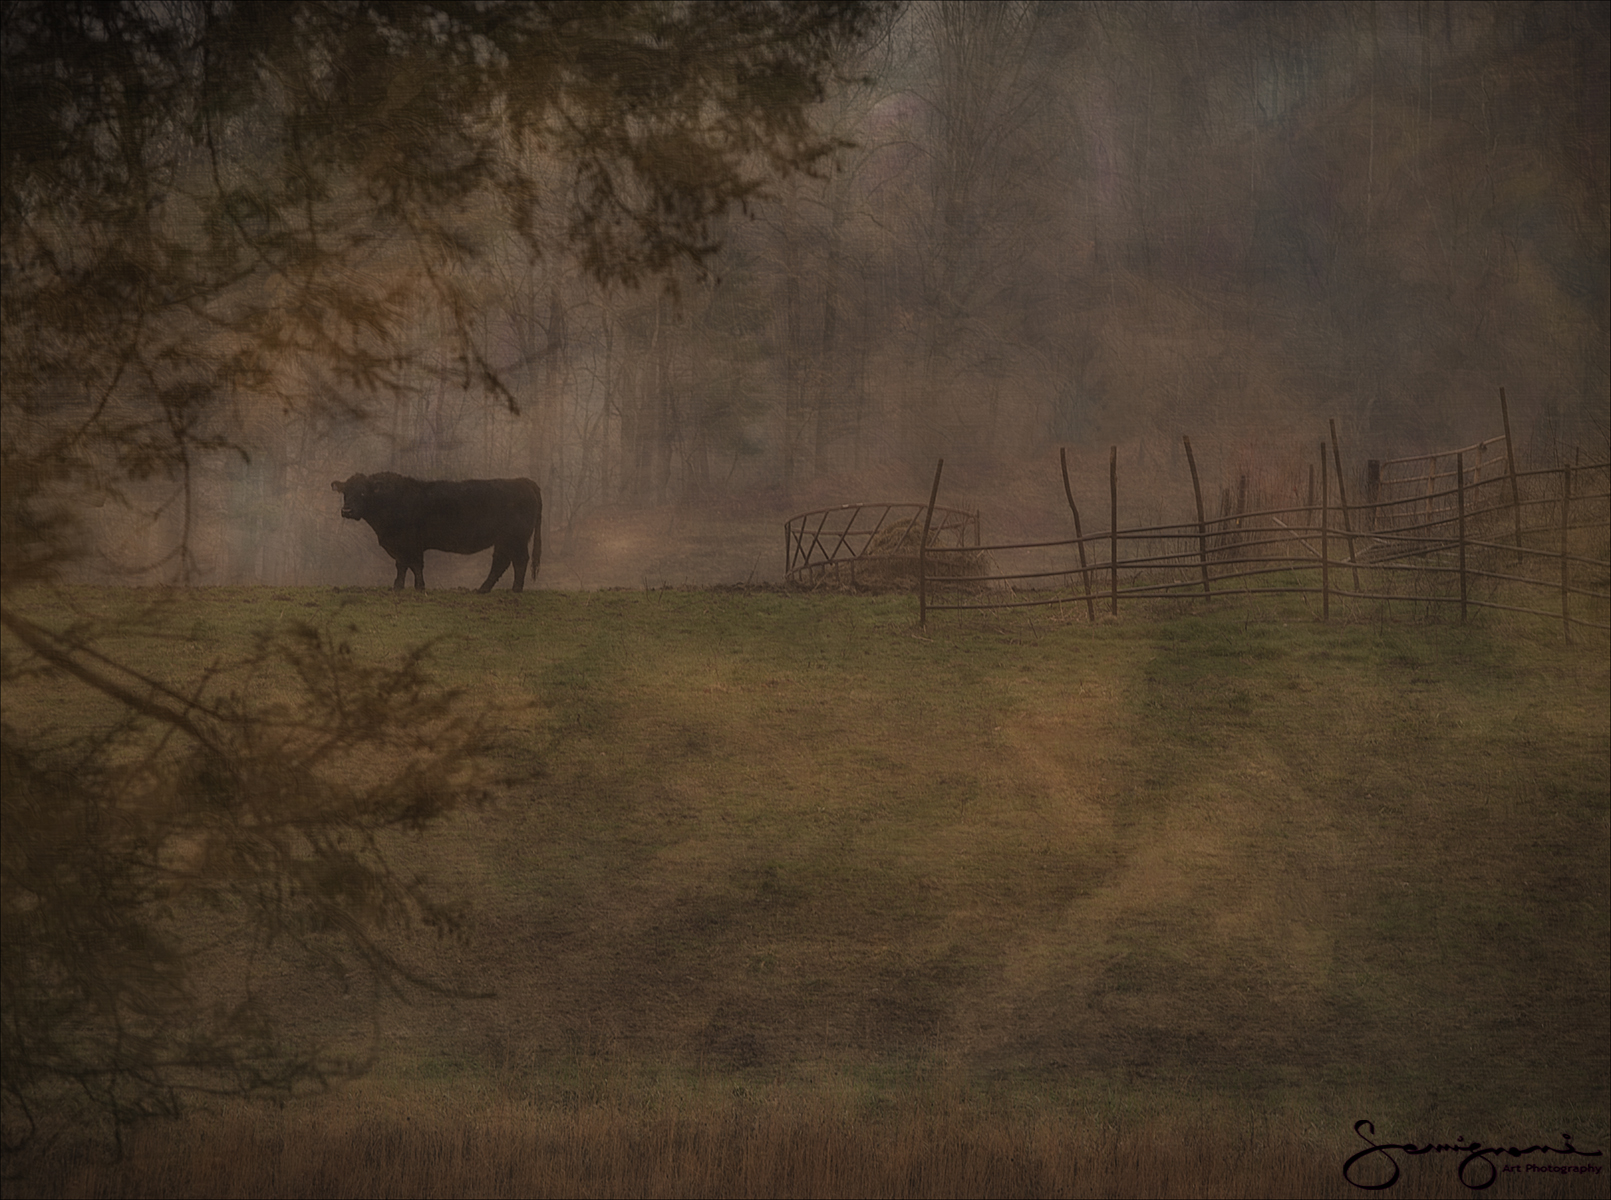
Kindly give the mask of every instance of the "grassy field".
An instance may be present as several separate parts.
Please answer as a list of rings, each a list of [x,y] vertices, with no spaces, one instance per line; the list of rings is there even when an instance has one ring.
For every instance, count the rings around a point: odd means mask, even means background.
[[[493,801],[396,850],[474,908],[467,942],[414,944],[411,959],[443,984],[497,993],[492,1000],[387,1002],[379,1068],[358,1087],[276,1111],[219,1109],[174,1134],[158,1128],[115,1170],[65,1148],[42,1191],[306,1194],[1357,1194],[1340,1173],[1364,1118],[1383,1142],[1482,1142],[1611,1150],[1611,668],[1603,642],[1570,648],[1547,625],[1313,621],[1302,608],[1252,602],[1088,625],[1082,611],[942,616],[918,630],[914,600],[756,591],[460,592],[241,588],[176,593],[102,647],[177,682],[248,649],[253,629],[297,619],[342,632],[366,660],[434,639],[434,673],[486,707],[496,732]],[[8,688],[7,721],[86,727],[105,717],[62,680]],[[1600,1175],[1501,1174],[1492,1195],[1606,1195]],[[1460,1155],[1405,1157],[1392,1195],[1448,1194]],[[368,1035],[362,1002],[310,996],[307,1020],[335,1040]],[[82,589],[65,595],[87,617],[121,617],[156,594]]]

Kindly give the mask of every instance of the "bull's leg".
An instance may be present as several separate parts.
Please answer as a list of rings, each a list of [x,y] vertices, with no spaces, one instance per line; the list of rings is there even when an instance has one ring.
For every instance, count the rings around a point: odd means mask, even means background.
[[[487,578],[477,591],[483,594],[490,592],[509,565],[510,557],[505,549],[500,546],[495,546],[491,570]]]
[[[406,576],[410,567],[409,561],[399,556],[396,560],[396,573],[393,588],[399,591],[404,588]]]
[[[525,574],[529,559],[524,540],[514,548],[512,560],[514,570],[513,583],[513,591],[522,592],[524,588]]]
[[[415,579],[415,590],[424,592],[425,586],[423,572],[423,552],[409,564],[409,569],[413,571]]]

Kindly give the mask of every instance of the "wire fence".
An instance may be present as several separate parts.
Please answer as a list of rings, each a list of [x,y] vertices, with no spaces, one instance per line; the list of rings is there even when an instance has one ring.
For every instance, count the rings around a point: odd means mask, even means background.
[[[1206,517],[1191,441],[1183,438],[1196,500],[1196,520],[1141,528],[1121,528],[1117,448],[1110,453],[1107,530],[1084,532],[1063,454],[1063,484],[1076,536],[1066,540],[967,547],[919,546],[919,622],[931,612],[1079,604],[1094,621],[1099,607],[1116,616],[1122,603],[1242,595],[1300,595],[1318,599],[1321,619],[1329,618],[1334,599],[1459,606],[1462,620],[1474,609],[1493,609],[1559,619],[1568,641],[1577,629],[1611,631],[1611,464],[1604,462],[1518,472],[1507,434],[1451,452],[1372,465],[1363,504],[1348,501],[1334,425],[1330,444],[1320,442],[1318,484],[1304,505]],[[984,568],[959,572],[947,559],[964,552]],[[1413,469],[1399,474],[1378,469],[1408,465]],[[934,492],[937,496],[943,459],[936,471]]]

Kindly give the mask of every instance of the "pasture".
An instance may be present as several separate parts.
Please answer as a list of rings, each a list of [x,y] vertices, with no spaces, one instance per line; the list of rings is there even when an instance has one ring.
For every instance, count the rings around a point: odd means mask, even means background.
[[[427,977],[493,998],[382,1000],[378,1066],[360,1085],[278,1109],[217,1107],[176,1132],[159,1125],[112,1168],[67,1140],[36,1187],[60,1193],[281,1194],[1359,1194],[1340,1174],[1365,1118],[1383,1143],[1479,1141],[1611,1151],[1611,668],[1603,642],[1569,647],[1546,623],[1498,617],[1463,625],[1390,620],[1364,608],[1326,625],[1279,597],[1087,623],[1082,609],[955,615],[918,629],[913,599],[732,590],[394,594],[379,589],[212,588],[168,594],[101,648],[176,684],[247,651],[254,630],[296,620],[340,633],[368,661],[433,641],[432,673],[486,711],[494,736],[488,800],[392,852],[473,910],[467,939],[399,943]],[[39,678],[7,689],[6,719],[74,731],[106,717],[66,680]],[[367,997],[307,996],[305,1019],[335,1041],[365,1042]],[[1490,1195],[1605,1195],[1601,1175],[1503,1174]],[[1448,1195],[1460,1156],[1404,1157],[1392,1195]],[[86,619],[123,619],[158,593],[78,588],[63,595]]]

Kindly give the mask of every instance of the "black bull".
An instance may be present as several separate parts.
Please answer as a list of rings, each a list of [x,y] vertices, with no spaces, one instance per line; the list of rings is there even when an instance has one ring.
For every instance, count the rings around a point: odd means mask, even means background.
[[[383,548],[397,563],[394,591],[403,589],[407,572],[413,570],[416,590],[424,590],[423,555],[427,549],[469,555],[493,547],[494,554],[490,573],[478,591],[488,593],[512,562],[514,569],[513,591],[522,591],[528,559],[534,580],[540,563],[542,498],[539,487],[530,479],[422,481],[388,472],[371,475],[356,474],[344,482],[332,482],[332,489],[343,495],[342,517],[369,522]]]

